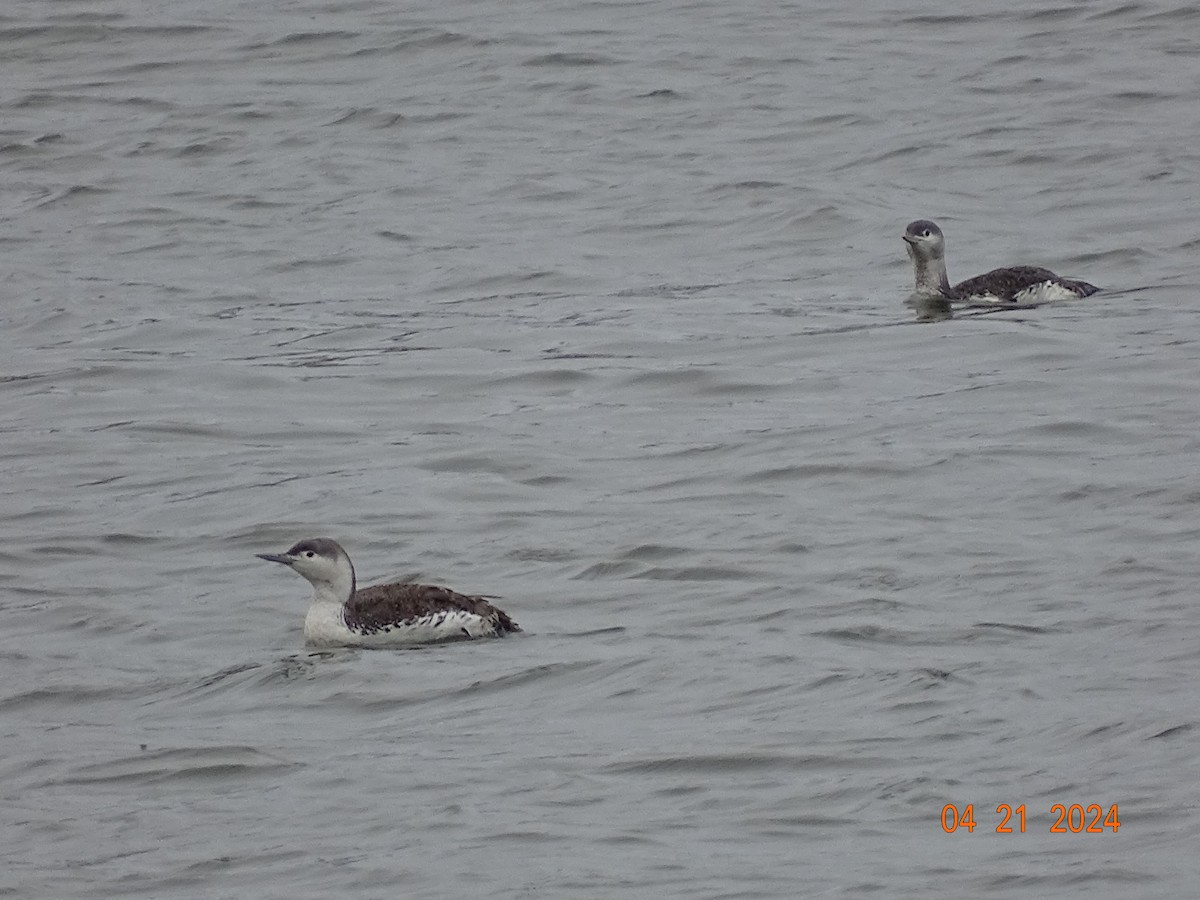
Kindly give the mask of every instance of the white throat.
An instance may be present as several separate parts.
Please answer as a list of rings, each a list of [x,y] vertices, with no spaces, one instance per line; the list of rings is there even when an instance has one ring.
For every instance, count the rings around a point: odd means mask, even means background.
[[[349,601],[355,589],[355,575],[352,565],[347,561],[345,565],[339,565],[336,572],[332,576],[311,582],[314,590],[313,604],[332,604],[340,606]]]

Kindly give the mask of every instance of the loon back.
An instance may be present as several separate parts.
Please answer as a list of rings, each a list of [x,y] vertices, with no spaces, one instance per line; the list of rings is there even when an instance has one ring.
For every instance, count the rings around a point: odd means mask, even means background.
[[[522,631],[520,627],[505,613],[482,596],[465,595],[444,587],[406,582],[399,582],[359,588],[345,605],[344,616],[347,626],[357,632],[371,634],[398,625],[435,619],[444,614],[463,614],[483,620],[480,624],[497,635]]]
[[[1046,268],[1027,266],[1016,266],[996,269],[956,284],[951,289],[956,299],[998,302],[1030,303],[1084,297],[1094,294],[1100,289],[1087,282],[1060,277]]]

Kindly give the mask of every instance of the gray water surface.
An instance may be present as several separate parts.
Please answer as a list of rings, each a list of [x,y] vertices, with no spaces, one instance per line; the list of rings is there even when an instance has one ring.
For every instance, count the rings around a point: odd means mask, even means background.
[[[893,4],[233,2],[181,4],[28,0],[0,11],[0,529],[0,897],[422,898],[1191,897],[1198,895],[1200,618],[1194,591],[1200,518],[1200,279],[1197,275],[1199,16],[1175,3]],[[337,537],[355,558],[361,581],[411,576],[495,595],[527,632],[507,640],[400,651],[307,653],[300,633],[308,585],[254,557],[316,534]],[[952,280],[1010,263],[1041,264],[1106,288],[1086,301],[919,325],[902,302],[912,287],[900,233],[920,216],[942,223]],[[1117,832],[1050,834],[1053,804],[1120,807]],[[996,834],[998,804],[1027,807],[1026,833]],[[977,829],[943,832],[944,805],[974,806]]]

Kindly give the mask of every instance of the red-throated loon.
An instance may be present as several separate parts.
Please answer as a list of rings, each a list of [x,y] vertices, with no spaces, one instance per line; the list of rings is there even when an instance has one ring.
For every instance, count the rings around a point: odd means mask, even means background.
[[[1045,268],[1026,266],[999,268],[951,286],[946,273],[944,236],[937,224],[928,220],[918,220],[908,224],[903,238],[915,271],[916,298],[941,298],[966,302],[1031,304],[1088,296],[1097,292],[1098,288],[1086,282],[1061,277]]]
[[[333,539],[317,538],[300,541],[283,554],[257,554],[261,559],[284,564],[306,578],[315,589],[304,627],[306,643],[315,646],[399,647],[407,645],[498,636],[522,630],[507,614],[482,597],[464,595],[443,587],[401,582],[357,588],[354,566],[344,549]]]

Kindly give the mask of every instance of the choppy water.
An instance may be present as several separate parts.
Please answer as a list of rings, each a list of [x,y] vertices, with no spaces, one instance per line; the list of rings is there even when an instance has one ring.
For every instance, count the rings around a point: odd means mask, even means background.
[[[13,2],[0,13],[0,292],[0,575],[1,895],[19,897],[977,897],[1182,897],[1200,894],[1197,737],[1200,354],[1195,96],[1200,79],[1200,13],[1174,3],[996,4],[539,3],[223,2],[181,4]],[[399,652],[306,654],[300,632],[308,586],[252,556],[321,533],[344,541],[365,579],[413,575],[496,595],[528,633],[510,640]],[[1105,286],[1096,298],[1051,308],[917,325],[902,304],[912,279],[899,234],[917,216],[943,223],[952,279],[1012,261],[1040,264]],[[1118,833],[1050,834],[1052,804],[1120,805]],[[1026,834],[995,834],[997,804],[1027,805]],[[945,835],[940,813],[973,802],[979,828]]]

